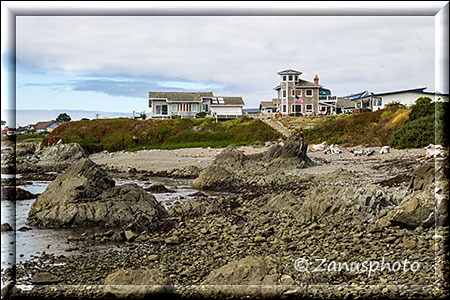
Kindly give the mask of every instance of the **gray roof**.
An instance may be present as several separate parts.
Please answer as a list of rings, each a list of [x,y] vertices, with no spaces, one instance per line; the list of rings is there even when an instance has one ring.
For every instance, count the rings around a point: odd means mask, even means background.
[[[202,101],[201,97],[213,97],[213,93],[211,92],[149,92],[149,98],[158,98],[167,99],[168,102],[200,102]]]
[[[221,98],[222,98],[224,103],[211,103],[211,105],[233,105],[242,106],[244,105],[244,101],[243,101],[242,97],[223,97],[217,96],[216,99]]]
[[[297,87],[323,87],[320,85],[316,84],[312,82],[307,81],[302,79],[298,79],[300,80],[294,85]]]
[[[260,104],[260,108],[276,108],[276,106],[274,102],[272,101],[261,101]]]
[[[336,103],[336,107],[338,108],[342,108],[355,107],[355,102],[351,101],[353,100],[342,98],[338,98]]]
[[[303,73],[292,69],[287,69],[282,71],[281,71],[276,74],[283,75],[300,75]]]

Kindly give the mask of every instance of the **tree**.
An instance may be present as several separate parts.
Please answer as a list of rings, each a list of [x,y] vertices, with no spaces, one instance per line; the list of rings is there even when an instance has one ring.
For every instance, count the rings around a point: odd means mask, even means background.
[[[71,117],[67,114],[65,113],[61,113],[61,115],[60,113],[56,119],[56,121],[62,123],[71,121]]]
[[[430,104],[432,101],[432,99],[428,97],[420,97],[414,102],[417,104]]]
[[[1,121],[1,125],[2,127],[6,125],[8,123],[6,121],[2,120]]]

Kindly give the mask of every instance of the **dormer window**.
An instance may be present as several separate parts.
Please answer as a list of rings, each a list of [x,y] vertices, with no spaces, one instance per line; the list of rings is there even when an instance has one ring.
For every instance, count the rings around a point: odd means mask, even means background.
[[[289,81],[292,81],[293,79],[293,75],[289,75]]]
[[[283,81],[286,81],[286,75],[283,75]]]

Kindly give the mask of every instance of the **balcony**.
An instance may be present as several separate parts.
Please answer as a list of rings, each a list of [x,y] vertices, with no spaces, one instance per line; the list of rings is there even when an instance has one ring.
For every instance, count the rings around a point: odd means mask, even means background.
[[[319,95],[319,101],[337,101],[337,96],[320,95]]]

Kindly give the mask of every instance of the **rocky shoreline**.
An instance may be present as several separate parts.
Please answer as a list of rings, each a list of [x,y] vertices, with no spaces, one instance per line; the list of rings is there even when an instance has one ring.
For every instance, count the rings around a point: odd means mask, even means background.
[[[209,166],[160,171],[115,168],[107,165],[97,166],[89,162],[87,154],[72,147],[56,145],[60,150],[46,149],[48,155],[27,152],[20,158],[26,170],[26,156],[38,157],[39,162],[54,156],[67,158],[57,160],[58,177],[53,180],[54,184],[36,200],[37,206],[48,201],[60,208],[72,201],[78,206],[76,217],[64,219],[67,226],[82,225],[77,221],[82,203],[103,203],[117,199],[116,194],[107,192],[112,186],[96,189],[96,181],[109,176],[144,180],[155,174],[171,177],[196,178],[193,186],[199,189],[236,192],[231,195],[212,198],[200,193],[196,197],[161,210],[158,219],[172,224],[159,229],[130,225],[131,219],[116,227],[108,226],[105,218],[95,220],[103,229],[94,234],[68,237],[69,247],[79,249],[81,254],[65,255],[41,254],[26,262],[17,264],[15,270],[16,286],[34,285],[32,290],[10,289],[12,298],[21,296],[47,298],[58,296],[107,298],[137,296],[159,293],[171,293],[178,297],[255,298],[294,297],[317,298],[381,297],[402,298],[443,298],[447,295],[448,251],[444,246],[448,235],[445,204],[448,200],[447,159],[438,157],[424,160],[424,149],[397,151],[385,154],[344,149],[340,152],[306,152],[307,145],[300,136],[294,136],[270,146],[263,152],[247,155],[230,147],[223,150]],[[373,270],[371,275],[362,269],[347,270],[345,264],[365,262],[390,262],[389,268]],[[69,190],[66,180],[71,182],[88,170],[94,174]],[[97,245],[119,244],[121,249],[97,250]],[[84,190],[83,194],[57,190],[58,181],[70,191]],[[2,278],[8,281],[14,272],[2,269]],[[151,192],[144,190],[140,201],[150,201]],[[60,212],[42,214],[44,219],[51,219]],[[392,270],[395,262],[403,263],[397,271]],[[50,169],[49,161],[36,164]],[[105,174],[98,176],[96,168],[105,169]],[[307,259],[308,272],[301,268]],[[58,152],[71,152],[71,157]],[[59,192],[59,197],[49,196]],[[76,170],[76,164],[84,166]]]

